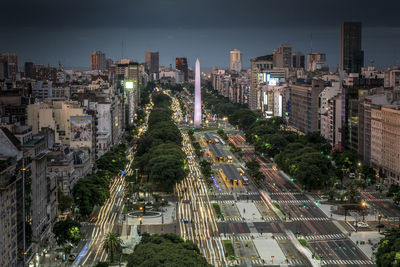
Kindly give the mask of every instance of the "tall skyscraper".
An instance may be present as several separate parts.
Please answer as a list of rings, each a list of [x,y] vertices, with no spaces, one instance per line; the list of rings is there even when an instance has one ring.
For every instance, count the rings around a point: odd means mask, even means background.
[[[96,51],[91,54],[91,69],[94,70],[105,70],[106,68],[106,57],[105,53],[104,53],[100,51]]]
[[[233,71],[240,72],[242,68],[242,54],[240,50],[236,49],[230,51],[230,70]]]
[[[199,59],[196,60],[195,69],[195,99],[194,118],[194,126],[196,127],[200,127],[201,123],[202,114],[201,107],[201,85],[200,68],[200,64]]]
[[[360,73],[364,63],[364,53],[362,49],[362,27],[361,22],[342,22],[340,28],[341,35],[340,52],[340,71],[346,71],[346,73]]]
[[[292,58],[292,46],[289,44],[283,44],[278,47],[278,50],[274,51],[273,52],[274,67],[281,68],[289,68],[293,65],[291,64]]]
[[[188,70],[187,59],[186,57],[182,57],[180,58],[176,58],[176,69],[182,71],[184,75],[184,81],[188,81]]]
[[[146,67],[146,71],[150,74],[157,73],[159,72],[159,52],[150,52],[148,50],[145,54]]]

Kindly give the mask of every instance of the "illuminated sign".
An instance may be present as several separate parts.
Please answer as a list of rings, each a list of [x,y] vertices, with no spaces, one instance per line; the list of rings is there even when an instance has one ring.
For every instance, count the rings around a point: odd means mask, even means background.
[[[133,89],[133,82],[132,81],[128,81],[126,82],[125,83],[125,88],[128,89]]]

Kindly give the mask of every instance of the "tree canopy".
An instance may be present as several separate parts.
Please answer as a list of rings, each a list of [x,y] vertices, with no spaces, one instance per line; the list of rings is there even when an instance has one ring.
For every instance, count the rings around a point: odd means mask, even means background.
[[[211,266],[200,253],[198,247],[190,240],[185,241],[180,237],[173,234],[153,235],[143,234],[141,243],[136,246],[134,252],[128,256],[128,267],[168,266],[196,266],[200,267],[205,266]]]
[[[376,256],[376,263],[378,267],[395,266],[400,266],[400,229],[396,228],[392,228],[387,230],[383,233],[385,237],[381,239],[378,246],[378,250]]]
[[[80,223],[73,220],[69,218],[65,220],[56,222],[53,227],[53,232],[55,236],[57,244],[62,245],[68,242],[70,242],[75,245],[76,245],[81,241],[80,228],[81,227]]]

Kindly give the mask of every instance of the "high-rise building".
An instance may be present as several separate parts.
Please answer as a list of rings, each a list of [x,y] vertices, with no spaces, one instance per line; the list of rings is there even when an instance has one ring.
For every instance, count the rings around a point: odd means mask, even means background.
[[[150,52],[148,50],[145,54],[146,67],[146,71],[150,74],[157,73],[159,72],[159,52]]]
[[[0,58],[4,58],[8,63],[8,71],[9,77],[14,77],[18,71],[18,55],[14,53],[4,53],[0,55]]]
[[[249,108],[253,110],[262,109],[261,101],[262,97],[262,91],[261,86],[264,81],[263,77],[264,76],[260,75],[263,71],[270,70],[274,69],[273,55],[266,55],[250,59],[251,65],[251,70],[250,79],[251,81],[250,85],[249,100]],[[262,76],[261,78],[260,80],[260,76]]]
[[[32,78],[34,70],[34,63],[32,62],[25,62],[24,67],[24,76],[27,78]]]
[[[187,59],[186,57],[182,57],[180,58],[176,58],[176,69],[182,71],[184,75],[184,81],[187,82],[188,80],[188,68]]]
[[[293,53],[292,58],[292,67],[295,68],[305,68],[305,55],[301,52],[295,52],[297,53]]]
[[[304,133],[314,132],[318,130],[319,123],[319,116],[318,112],[319,108],[319,96],[323,89],[324,91],[324,82],[321,80],[314,79],[311,84],[292,84],[289,89],[290,106],[288,107],[289,119],[289,124],[296,128],[298,130]]]
[[[278,47],[278,50],[274,51],[273,50],[273,55],[274,67],[281,68],[290,68],[292,65],[291,60],[292,62],[292,46],[289,44],[283,44]]]
[[[101,70],[101,71],[106,69],[106,54],[100,51],[96,51],[91,54],[91,69],[94,70]]]
[[[332,86],[327,87],[321,92],[319,96],[320,100],[319,99],[320,106],[319,110],[320,122],[320,133],[330,144],[333,147],[339,148],[340,144],[342,140],[341,133],[342,119],[341,115],[342,110],[341,106],[342,104],[340,83],[336,81],[332,81]]]
[[[242,68],[242,54],[240,50],[236,49],[230,51],[230,70],[233,71],[240,72]]]
[[[325,53],[313,52],[314,53],[307,54],[307,71],[313,71],[322,70],[326,65],[326,55]]]
[[[362,27],[361,22],[342,22],[340,26],[340,31],[341,35],[340,37],[341,41],[340,46],[340,67],[339,65],[341,71],[346,71],[346,73],[360,73],[361,69],[364,65],[364,53],[362,49]]]
[[[0,172],[0,212],[1,216],[0,223],[0,264],[3,266],[17,266],[17,252],[18,250],[17,243],[17,180],[21,179],[21,176],[17,174],[20,172],[17,167],[17,163],[15,159],[11,158],[0,158],[1,169]],[[3,133],[1,129],[0,138]]]

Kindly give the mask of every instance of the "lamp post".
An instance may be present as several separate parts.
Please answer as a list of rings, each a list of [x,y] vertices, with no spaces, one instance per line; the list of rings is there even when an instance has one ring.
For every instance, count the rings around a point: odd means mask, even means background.
[[[380,212],[378,215],[378,232],[380,232],[381,225],[380,221],[381,222],[382,215]]]
[[[366,202],[364,201],[360,204],[362,205],[362,209],[363,221],[365,221],[365,214]]]

